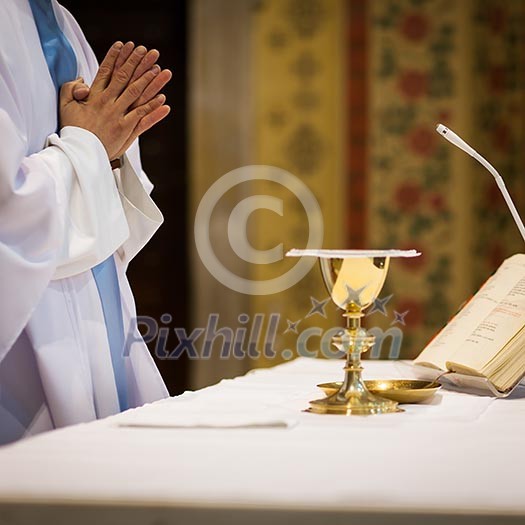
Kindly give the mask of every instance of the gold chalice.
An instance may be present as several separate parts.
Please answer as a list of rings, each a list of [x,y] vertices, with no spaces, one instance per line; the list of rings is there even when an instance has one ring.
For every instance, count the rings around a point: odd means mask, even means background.
[[[306,256],[310,255],[319,257],[320,268],[324,282],[333,302],[344,311],[343,315],[346,319],[346,328],[332,338],[332,343],[338,350],[346,353],[345,376],[341,386],[337,391],[324,398],[310,401],[310,412],[322,414],[365,415],[390,413],[400,411],[397,401],[386,399],[370,392],[362,378],[362,369],[361,355],[374,345],[375,337],[369,334],[361,325],[361,319],[364,315],[364,310],[370,306],[378,296],[382,288],[388,272],[391,256],[411,257],[419,255],[417,251],[381,250],[368,251],[354,250],[292,250],[286,255],[293,256]]]

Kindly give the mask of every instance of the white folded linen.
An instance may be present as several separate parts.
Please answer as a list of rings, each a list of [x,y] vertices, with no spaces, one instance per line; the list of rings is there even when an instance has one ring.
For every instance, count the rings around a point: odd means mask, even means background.
[[[216,428],[230,429],[249,428],[291,428],[297,424],[297,419],[283,416],[270,407],[264,406],[260,407],[250,406],[249,402],[241,400],[239,404],[232,404],[229,396],[221,403],[216,400],[212,401],[206,396],[202,399],[195,399],[195,396],[189,396],[185,399],[173,398],[165,402],[147,406],[139,410],[129,410],[114,419],[118,426],[130,427],[169,428],[201,428],[205,429]]]

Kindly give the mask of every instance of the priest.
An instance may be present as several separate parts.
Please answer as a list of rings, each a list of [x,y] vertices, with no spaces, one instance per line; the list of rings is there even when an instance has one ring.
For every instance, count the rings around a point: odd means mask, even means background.
[[[0,438],[0,445],[43,431],[100,418],[168,396],[166,387],[137,329],[135,307],[126,274],[127,264],[145,245],[162,222],[162,215],[150,197],[152,185],[142,170],[137,137],[165,117],[170,110],[160,92],[172,75],[155,64],[159,52],[116,42],[100,66],[73,16],[54,0],[3,0],[0,4]]]

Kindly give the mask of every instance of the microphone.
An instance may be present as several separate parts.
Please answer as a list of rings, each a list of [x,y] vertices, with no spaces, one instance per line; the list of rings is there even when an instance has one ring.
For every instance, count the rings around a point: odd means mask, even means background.
[[[525,227],[508,191],[502,178],[494,167],[483,157],[455,133],[444,125],[438,124],[435,130],[446,139],[457,147],[464,151],[475,159],[487,169],[493,176],[503,196],[524,241],[525,241]]]

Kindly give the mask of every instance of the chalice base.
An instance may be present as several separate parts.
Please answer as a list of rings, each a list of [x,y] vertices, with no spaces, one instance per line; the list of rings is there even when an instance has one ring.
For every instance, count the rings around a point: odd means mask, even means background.
[[[314,413],[323,414],[354,415],[367,415],[403,412],[398,406],[397,402],[372,394],[366,388],[353,391],[349,391],[345,393],[341,391],[322,399],[314,400],[310,402],[310,411]]]

